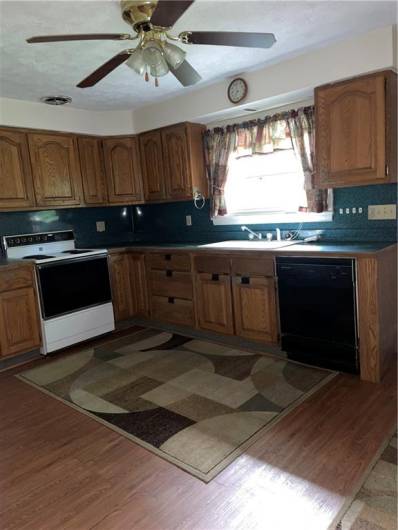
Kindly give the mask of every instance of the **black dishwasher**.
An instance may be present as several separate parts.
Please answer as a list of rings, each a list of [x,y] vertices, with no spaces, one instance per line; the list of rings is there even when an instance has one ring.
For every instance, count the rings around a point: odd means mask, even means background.
[[[276,258],[277,268],[282,349],[286,351],[289,358],[310,364],[355,373],[359,373],[359,366],[356,315],[355,263],[353,259],[285,257]]]

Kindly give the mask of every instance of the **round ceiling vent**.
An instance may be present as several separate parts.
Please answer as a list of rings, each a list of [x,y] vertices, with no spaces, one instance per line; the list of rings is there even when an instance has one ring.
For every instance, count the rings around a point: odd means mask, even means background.
[[[49,105],[64,105],[72,102],[72,98],[67,96],[48,96],[40,98],[40,101]]]

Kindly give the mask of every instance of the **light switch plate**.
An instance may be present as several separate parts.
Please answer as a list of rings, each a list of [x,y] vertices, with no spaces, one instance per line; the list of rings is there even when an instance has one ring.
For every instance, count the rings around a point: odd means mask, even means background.
[[[97,221],[96,224],[96,228],[97,232],[104,232],[106,228],[105,226],[105,222],[103,221]]]
[[[397,209],[396,204],[390,204],[386,205],[368,205],[368,220],[392,220],[396,219],[397,215]]]
[[[186,215],[186,226],[192,226],[192,219],[191,215]]]

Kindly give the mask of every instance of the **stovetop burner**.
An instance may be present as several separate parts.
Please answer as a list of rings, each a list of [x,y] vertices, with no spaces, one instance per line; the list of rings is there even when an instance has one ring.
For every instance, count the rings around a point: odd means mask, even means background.
[[[93,252],[93,250],[81,249],[74,249],[72,250],[67,250],[63,251],[63,253],[68,254],[79,254]]]
[[[29,259],[40,260],[44,259],[53,258],[54,256],[47,255],[43,254],[39,254],[37,255],[32,255],[24,256],[23,259]]]

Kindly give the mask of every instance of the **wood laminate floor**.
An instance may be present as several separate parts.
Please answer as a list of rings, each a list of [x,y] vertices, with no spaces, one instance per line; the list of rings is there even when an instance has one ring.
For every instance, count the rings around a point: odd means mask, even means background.
[[[382,384],[360,382],[356,376],[339,375],[284,418],[211,482],[206,484],[88,417],[13,377],[26,366],[0,374],[0,409],[1,421],[0,444],[0,523],[1,529],[74,530],[129,530],[219,530],[223,529],[300,530],[324,530],[335,527],[336,519],[396,424],[396,393],[395,368],[391,369]]]

